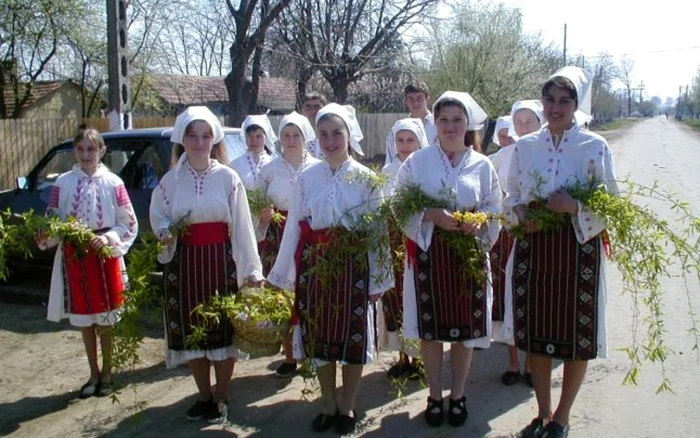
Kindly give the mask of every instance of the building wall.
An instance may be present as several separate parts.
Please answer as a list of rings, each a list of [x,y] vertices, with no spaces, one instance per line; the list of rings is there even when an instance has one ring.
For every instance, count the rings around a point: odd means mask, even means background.
[[[43,119],[64,119],[69,118],[74,119],[78,119],[82,118],[82,106],[80,88],[76,85],[72,83],[66,83],[56,90],[38,100],[27,109],[22,112],[20,118]],[[93,112],[92,116],[99,116],[99,108],[96,108]],[[99,100],[96,105],[99,106]]]

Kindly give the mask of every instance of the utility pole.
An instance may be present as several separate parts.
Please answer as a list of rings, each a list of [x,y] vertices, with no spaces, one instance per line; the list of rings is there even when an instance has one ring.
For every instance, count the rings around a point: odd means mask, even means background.
[[[679,86],[679,93],[677,102],[676,119],[679,120],[681,119],[682,115],[681,105],[682,91],[682,86]]]
[[[128,47],[128,37],[127,0],[106,0],[107,13],[108,51],[108,69],[109,103],[108,114],[110,130],[132,129],[131,108],[131,98],[129,64],[127,55]]]
[[[565,22],[564,27],[564,36],[563,55],[563,61],[565,67],[567,64],[567,25]]]

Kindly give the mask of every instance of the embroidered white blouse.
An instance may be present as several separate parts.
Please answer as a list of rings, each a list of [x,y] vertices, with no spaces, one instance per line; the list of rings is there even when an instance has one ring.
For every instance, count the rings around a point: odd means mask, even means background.
[[[259,157],[256,164],[252,151],[247,150],[245,154],[233,160],[229,165],[239,176],[246,190],[256,190],[261,188],[260,173],[262,167],[271,162],[272,158],[267,152],[263,152]],[[261,241],[265,238],[264,230],[267,227],[262,227],[257,216],[250,213],[255,232],[256,240]]]
[[[224,222],[230,225],[232,254],[235,262],[239,287],[249,276],[254,282],[262,279],[262,267],[259,257],[245,189],[237,173],[215,160],[211,160],[209,167],[200,175],[191,167],[186,159],[181,159],[177,167],[165,174],[157,187],[153,192],[150,209],[150,222],[155,233],[161,236],[168,232],[169,227],[180,219],[186,217],[188,223]],[[160,263],[168,263],[174,255],[177,243],[164,249],[159,258]]]
[[[547,127],[535,133],[522,137],[513,147],[513,152],[505,184],[506,198],[505,203],[506,207],[514,207],[518,205],[525,205],[539,198],[545,198],[558,189],[573,187],[578,182],[584,184],[592,180],[604,184],[609,192],[618,194],[613,158],[609,146],[603,137],[574,125],[571,129],[565,131],[558,146],[555,146],[551,133]],[[588,241],[605,229],[605,222],[594,214],[586,207],[579,203],[578,215],[572,215],[572,221],[577,239],[581,243]],[[512,219],[517,220],[514,214]]]
[[[64,221],[69,217],[76,218],[92,230],[109,229],[103,235],[109,239],[112,254],[117,257],[124,257],[138,235],[138,223],[129,196],[122,180],[101,163],[94,175],[88,176],[77,163],[72,170],[59,176],[52,189],[47,209],[47,214],[56,214]],[[39,242],[39,247],[43,249],[60,244],[55,257],[52,275],[47,317],[50,321],[57,321],[68,316],[64,307],[63,245],[55,238],[49,241]],[[106,319],[114,324],[117,319],[115,314]],[[83,315],[70,315],[71,322],[75,324],[74,318],[79,318]],[[125,285],[127,279],[124,273],[123,278]],[[83,325],[79,320],[77,325]]]
[[[418,150],[408,157],[399,170],[397,179],[399,185],[418,184],[423,192],[434,199],[445,201],[453,211],[479,211],[499,215],[502,210],[502,193],[494,167],[488,158],[470,148],[465,152],[460,162],[454,168],[442,148],[437,143],[436,147],[430,147]],[[415,215],[403,230],[407,237],[414,241],[424,252],[430,247],[435,224],[429,221],[424,221],[424,211]],[[495,244],[500,230],[499,220],[494,219],[483,225],[476,237],[486,252]]]
[[[300,236],[300,228],[298,224],[300,220],[308,220],[313,231],[336,226],[342,226],[347,229],[352,229],[361,223],[365,214],[376,210],[382,201],[381,192],[375,190],[363,179],[372,175],[372,170],[350,158],[333,173],[328,163],[324,161],[310,166],[299,175],[294,189],[286,227],[279,253],[275,263],[268,277],[270,283],[283,289],[294,290],[297,276],[295,261],[295,254]],[[370,295],[383,293],[393,287],[393,274],[389,263],[379,263],[380,257],[389,260],[390,255],[388,246],[380,252],[372,251],[368,254],[369,260],[370,278],[369,291]]]

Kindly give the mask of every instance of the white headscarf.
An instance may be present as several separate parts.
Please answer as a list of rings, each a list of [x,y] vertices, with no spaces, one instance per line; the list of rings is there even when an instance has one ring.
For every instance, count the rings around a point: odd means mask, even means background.
[[[544,119],[543,108],[541,101],[537,100],[521,100],[523,101],[518,101],[513,104],[510,117],[513,122],[509,128],[508,135],[512,138],[517,141],[519,137],[516,133],[514,123],[514,119],[516,112],[522,109],[527,109],[532,111],[537,117],[541,126],[547,121]]]
[[[294,125],[301,131],[304,144],[308,143],[316,138],[316,136],[312,126],[308,119],[295,111],[284,116],[281,120],[279,126],[279,138],[282,139],[282,130],[288,125]]]
[[[461,103],[465,109],[468,117],[468,121],[467,130],[472,131],[481,129],[483,123],[488,117],[485,112],[467,92],[446,91],[433,103],[433,114],[435,111],[435,107],[442,101],[448,99],[454,99]]]
[[[500,116],[497,120],[492,139],[493,143],[499,146],[502,146],[498,137],[499,132],[503,129],[507,129],[510,136],[511,122],[511,116]]]
[[[577,96],[577,110],[574,115],[577,124],[582,125],[592,119],[591,110],[591,90],[592,82],[590,73],[576,66],[566,66],[559,70],[550,77],[549,80],[558,77],[562,77],[568,79],[574,86]]]
[[[424,148],[429,146],[427,135],[422,120],[417,118],[405,118],[397,121],[393,126],[390,134],[387,138],[387,142],[391,142],[391,148],[398,154],[398,151],[395,146],[396,142],[396,136],[399,131],[406,130],[413,132],[417,139],[419,144],[419,148]]]
[[[183,144],[185,131],[191,122],[196,121],[203,121],[210,125],[214,137],[213,140],[213,145],[225,139],[223,129],[217,117],[205,106],[190,106],[184,110],[181,114],[177,116],[173,130],[171,134],[170,141],[177,144]]]
[[[246,130],[251,126],[258,126],[264,131],[266,136],[265,143],[270,150],[276,150],[275,142],[277,141],[277,137],[273,129],[267,116],[265,115],[248,115],[242,125],[240,133],[243,143],[247,145],[246,140]]]
[[[319,121],[324,115],[332,114],[341,118],[344,122],[348,130],[350,138],[350,147],[357,153],[362,156],[365,156],[359,142],[364,138],[355,114],[355,108],[349,105],[340,105],[336,103],[331,103],[326,105],[317,113],[316,120],[317,126]]]

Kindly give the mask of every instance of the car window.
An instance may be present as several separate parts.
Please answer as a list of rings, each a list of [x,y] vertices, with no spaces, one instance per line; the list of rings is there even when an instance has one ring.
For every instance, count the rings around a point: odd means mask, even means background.
[[[136,170],[134,179],[132,182],[134,188],[141,189],[154,189],[164,174],[166,170],[163,165],[162,160],[155,145],[151,144],[140,154],[135,164],[135,168]]]
[[[60,174],[70,171],[76,163],[75,154],[74,156],[73,148],[57,149],[39,172],[37,179],[37,190],[45,189],[52,186]],[[124,151],[117,148],[113,149],[109,148],[103,159],[103,163],[109,167],[114,173],[119,173],[133,153],[133,151]]]
[[[229,162],[235,159],[244,154],[247,148],[240,135],[236,132],[237,133],[228,133],[225,135],[224,140],[227,150],[227,154]]]

